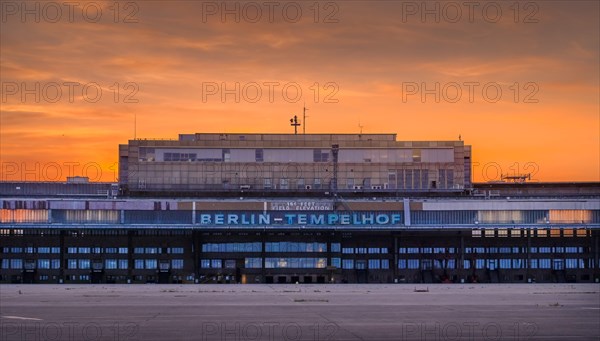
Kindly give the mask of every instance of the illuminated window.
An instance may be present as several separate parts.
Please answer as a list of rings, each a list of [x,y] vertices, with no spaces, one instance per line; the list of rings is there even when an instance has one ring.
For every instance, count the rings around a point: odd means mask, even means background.
[[[184,265],[184,260],[182,259],[172,259],[171,261],[171,265],[172,269],[183,269]]]
[[[262,258],[245,258],[245,268],[262,268]]]
[[[550,222],[555,223],[592,223],[592,210],[549,210],[549,216]]]
[[[354,260],[350,259],[343,259],[342,262],[342,268],[345,269],[353,269],[354,267]]]

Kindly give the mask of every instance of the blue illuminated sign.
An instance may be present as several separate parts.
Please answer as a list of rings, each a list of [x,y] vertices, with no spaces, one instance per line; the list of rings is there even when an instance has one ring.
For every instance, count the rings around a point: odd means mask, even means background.
[[[351,225],[361,226],[366,225],[403,225],[402,215],[398,212],[382,213],[363,212],[361,213],[286,213],[282,212],[278,214],[264,213],[251,213],[199,213],[198,223],[202,225],[288,225],[305,226],[305,225],[314,226]]]

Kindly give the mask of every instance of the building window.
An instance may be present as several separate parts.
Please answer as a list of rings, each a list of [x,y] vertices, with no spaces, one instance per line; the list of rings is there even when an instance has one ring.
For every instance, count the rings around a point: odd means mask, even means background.
[[[245,268],[262,268],[262,258],[245,258]]]
[[[118,268],[121,269],[128,269],[128,260],[126,259],[119,259],[118,262]]]
[[[281,179],[280,180],[280,184],[279,188],[282,189],[289,189],[289,183],[288,179],[283,178]]]
[[[172,259],[171,262],[171,268],[174,269],[183,269],[184,265],[184,260],[182,259]]]
[[[90,260],[88,259],[79,259],[78,262],[79,269],[90,269]]]
[[[343,259],[342,262],[342,268],[345,269],[354,269],[354,260],[350,259]]]
[[[314,181],[314,189],[321,189],[322,186],[321,179],[315,178]]]
[[[539,259],[538,262],[539,268],[542,269],[550,269],[551,267],[551,259]]]
[[[316,162],[328,162],[329,160],[329,151],[326,150],[324,151],[320,149],[314,149],[313,152],[313,161]]]
[[[354,179],[350,178],[348,178],[347,181],[347,189],[353,189],[354,187]]]
[[[126,247],[119,247],[118,249],[118,253],[121,254],[127,254],[128,252],[128,248]]]
[[[263,149],[256,149],[255,152],[255,161],[258,162],[263,162],[264,160],[264,156]]]
[[[476,259],[475,262],[475,268],[478,269],[484,269],[485,267],[485,259]]]
[[[38,259],[37,266],[38,269],[50,269],[50,260],[48,259]]]
[[[145,268],[148,269],[157,269],[157,260],[155,259],[145,259]]]
[[[420,265],[420,263],[419,259],[408,259],[407,262],[407,268],[410,269],[419,269]]]
[[[223,149],[222,152],[222,158],[224,162],[230,162],[231,160],[231,154],[230,149]]]
[[[54,269],[60,269],[60,259],[51,259],[51,268]]]
[[[222,261],[219,259],[212,259],[211,262],[211,268],[222,268]]]
[[[412,152],[412,161],[415,162],[421,162],[421,149],[413,149]]]
[[[263,181],[263,188],[266,189],[271,189],[272,187],[272,180],[269,178],[264,178]]]
[[[142,259],[135,259],[134,262],[134,269],[144,269],[144,260]]]
[[[77,260],[75,259],[68,259],[67,262],[67,269],[77,269]]]
[[[346,247],[347,248],[342,248],[342,253],[345,254],[353,254],[354,252],[354,248],[350,248]]]
[[[331,258],[331,266],[333,267],[340,268],[341,266],[341,258]]]
[[[105,269],[117,269],[117,266],[118,264],[116,259],[106,259],[105,262]]]
[[[380,269],[381,267],[381,263],[379,259],[369,259],[368,261],[368,265],[369,269]]]
[[[337,252],[339,253],[341,249],[341,244],[339,243],[331,243],[331,252]]]

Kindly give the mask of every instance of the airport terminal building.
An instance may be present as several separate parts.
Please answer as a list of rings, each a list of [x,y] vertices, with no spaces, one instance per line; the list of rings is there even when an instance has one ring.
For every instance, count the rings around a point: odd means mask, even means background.
[[[133,140],[119,147],[119,183],[0,183],[0,283],[377,283],[494,282],[600,282],[600,183],[471,183],[471,148],[460,141],[396,141],[395,134],[182,134],[178,140]]]

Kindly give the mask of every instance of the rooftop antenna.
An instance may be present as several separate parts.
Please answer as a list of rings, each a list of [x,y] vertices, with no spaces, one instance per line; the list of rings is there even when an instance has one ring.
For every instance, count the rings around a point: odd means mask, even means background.
[[[360,133],[362,136],[363,128],[365,126],[361,125],[360,119],[358,125]]]
[[[458,137],[459,141],[462,141],[462,137],[460,133]]]
[[[306,117],[309,117],[307,116],[306,115],[306,111],[309,110],[305,107],[305,103],[304,102],[303,109],[303,122],[302,120],[303,127],[303,134],[306,134]]]
[[[291,120],[290,118],[290,125],[294,127],[294,134],[298,135],[297,134],[297,128],[302,124],[298,123],[297,117],[295,114],[294,116]]]
[[[137,123],[137,114],[138,113],[134,112],[134,140],[136,140]]]

